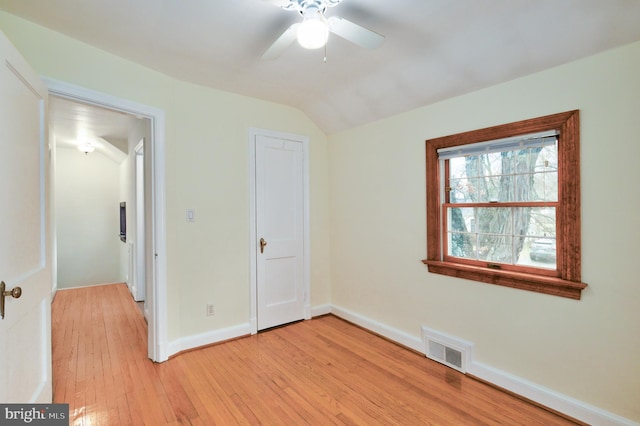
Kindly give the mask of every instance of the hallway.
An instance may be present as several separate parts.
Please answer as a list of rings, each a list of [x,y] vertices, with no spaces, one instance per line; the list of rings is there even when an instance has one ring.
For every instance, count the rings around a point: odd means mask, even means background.
[[[152,398],[149,392],[150,381],[144,378],[156,375],[153,364],[146,356],[147,326],[125,284],[116,284],[58,291],[52,307],[52,325],[54,402],[66,402],[70,404],[70,417],[73,424],[123,424],[140,423],[144,418],[141,413],[149,409],[149,401],[161,401],[168,405],[165,394],[158,387]]]

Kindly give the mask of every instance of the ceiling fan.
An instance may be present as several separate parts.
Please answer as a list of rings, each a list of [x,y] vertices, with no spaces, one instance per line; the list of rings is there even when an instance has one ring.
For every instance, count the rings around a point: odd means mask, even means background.
[[[335,16],[325,18],[324,14],[327,8],[336,6],[344,0],[263,0],[284,9],[299,12],[303,18],[302,22],[291,25],[273,44],[263,55],[261,59],[274,59],[281,55],[296,39],[302,47],[309,49],[316,49],[325,46],[329,33],[335,34],[359,46],[370,49],[378,48],[384,42],[384,36],[356,24],[343,18]]]

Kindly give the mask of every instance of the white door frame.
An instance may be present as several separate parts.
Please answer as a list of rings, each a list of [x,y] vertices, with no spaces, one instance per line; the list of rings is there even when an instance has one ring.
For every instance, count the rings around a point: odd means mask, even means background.
[[[133,270],[129,272],[133,275],[133,279],[135,291],[134,297],[136,301],[143,301],[145,319],[148,315],[148,310],[146,306],[146,286],[144,270],[146,265],[145,258],[145,232],[144,189],[144,138],[142,138],[139,143],[135,146],[134,151],[135,156],[134,163],[134,177],[135,221],[136,224],[135,229],[136,233],[135,240]]]
[[[256,203],[256,137],[260,135],[300,142],[303,148],[303,193],[303,278],[304,300],[304,319],[311,319],[310,292],[310,257],[309,182],[309,137],[300,135],[278,132],[257,128],[249,128],[249,175],[250,237],[250,322],[251,334],[256,334],[258,330],[257,319],[257,246]]]
[[[165,164],[165,114],[163,110],[56,80],[42,77],[50,94],[68,99],[86,103],[149,119],[151,123],[151,138],[149,142],[152,173],[152,178],[150,182],[145,182],[145,189],[151,194],[152,202],[152,222],[148,228],[153,250],[146,256],[153,256],[153,261],[146,264],[154,266],[148,267],[146,272],[147,280],[151,280],[150,294],[147,294],[148,324],[148,357],[155,362],[162,362],[168,360],[167,323],[166,257]]]

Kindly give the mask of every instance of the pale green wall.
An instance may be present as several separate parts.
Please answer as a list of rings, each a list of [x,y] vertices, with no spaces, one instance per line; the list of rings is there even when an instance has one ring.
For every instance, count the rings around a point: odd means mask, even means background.
[[[56,152],[56,195],[55,210],[57,243],[57,288],[69,288],[120,282],[120,250],[123,245],[118,236],[119,224],[120,179],[120,165],[98,151],[86,155],[75,148],[58,148]]]
[[[640,245],[640,191],[640,42],[626,47],[370,124],[329,137],[330,164],[332,303],[418,337],[421,324],[475,342],[475,360],[633,420],[640,421],[640,282],[635,264]],[[581,109],[582,175],[582,276],[589,286],[578,301],[431,274],[420,260],[426,257],[425,188],[425,139],[575,109]]]
[[[249,197],[248,128],[255,127],[308,135],[310,139],[311,178],[312,306],[329,303],[328,240],[327,152],[324,135],[300,112],[290,108],[188,84],[176,82],[175,115],[177,121],[185,124],[176,139],[177,143],[168,146],[167,155],[174,167],[167,174],[168,193],[174,194],[173,203],[181,207],[168,209],[167,222],[176,224],[171,230],[168,258],[180,257],[180,262],[174,262],[169,274],[169,283],[194,282],[190,292],[180,295],[180,309],[184,311],[195,310],[198,315],[181,315],[184,330],[203,331],[245,323],[250,315],[249,298]],[[204,315],[207,301],[216,305],[216,315],[202,322],[199,317]],[[185,220],[186,208],[195,209],[196,221],[190,224]]]
[[[248,136],[250,127],[307,135],[310,139],[311,269],[311,307],[329,303],[328,176],[326,137],[304,114],[294,108],[241,96],[182,82],[8,14],[0,11],[0,28],[36,70],[41,75],[162,109],[166,115],[166,167],[167,269],[169,342],[224,327],[249,323],[249,201]],[[190,224],[185,221],[185,208],[195,208],[197,222]],[[216,316],[206,317],[205,306],[208,301],[216,304]]]

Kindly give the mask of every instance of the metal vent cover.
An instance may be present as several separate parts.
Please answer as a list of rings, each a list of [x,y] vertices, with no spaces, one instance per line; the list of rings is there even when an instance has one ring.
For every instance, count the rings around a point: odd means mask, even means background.
[[[464,373],[467,371],[467,364],[470,358],[473,345],[469,342],[430,329],[426,327],[422,327],[423,339],[426,345],[426,355],[427,357]]]

